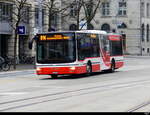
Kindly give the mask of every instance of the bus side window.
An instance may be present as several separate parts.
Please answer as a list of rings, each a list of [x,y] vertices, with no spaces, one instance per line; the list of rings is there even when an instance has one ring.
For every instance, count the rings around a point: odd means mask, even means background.
[[[95,57],[100,57],[100,47],[99,42],[100,44],[99,39],[99,35],[97,34],[95,38],[91,38],[92,50],[92,56]]]
[[[101,46],[103,50],[103,51],[108,52],[110,52],[109,41],[107,36],[102,35],[101,38],[102,36],[101,41],[101,45],[103,46]]]
[[[81,33],[83,34],[78,34],[78,39],[77,37],[78,42],[77,40],[78,46],[78,56],[79,60],[84,60],[86,58],[96,57],[100,57],[100,50],[99,39],[98,34],[91,34],[87,33],[89,34],[85,34]]]
[[[84,34],[78,34],[77,37],[77,41],[78,47],[77,45],[78,51],[77,49],[78,53],[78,56],[79,60],[84,60],[85,59],[85,55],[84,52],[85,54],[84,50],[85,36]]]

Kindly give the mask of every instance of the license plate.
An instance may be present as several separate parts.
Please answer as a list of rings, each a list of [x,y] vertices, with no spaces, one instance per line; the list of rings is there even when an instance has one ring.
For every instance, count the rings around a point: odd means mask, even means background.
[[[53,72],[53,74],[58,74],[58,72]]]

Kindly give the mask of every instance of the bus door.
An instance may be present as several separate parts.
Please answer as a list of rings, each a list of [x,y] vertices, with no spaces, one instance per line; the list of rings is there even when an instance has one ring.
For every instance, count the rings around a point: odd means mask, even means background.
[[[108,36],[104,35],[102,35],[101,38],[101,52],[103,61],[102,61],[104,66],[110,66],[110,46]]]

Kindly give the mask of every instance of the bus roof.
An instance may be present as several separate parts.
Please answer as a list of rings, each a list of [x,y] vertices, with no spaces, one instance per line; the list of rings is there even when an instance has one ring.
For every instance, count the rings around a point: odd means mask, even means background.
[[[57,33],[74,33],[72,32],[79,33],[85,33],[98,34],[107,34],[107,32],[99,30],[80,30],[76,31],[56,31],[44,33],[38,33],[38,35],[42,34],[46,34]]]
[[[79,31],[75,31],[78,33],[87,33],[100,34],[107,34],[107,32],[99,30],[83,30]]]

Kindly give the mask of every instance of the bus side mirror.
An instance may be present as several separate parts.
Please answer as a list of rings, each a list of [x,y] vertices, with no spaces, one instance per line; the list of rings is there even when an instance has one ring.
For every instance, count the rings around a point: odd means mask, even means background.
[[[33,42],[37,40],[38,38],[38,36],[36,36],[31,40],[29,41],[28,46],[29,49],[32,50],[33,44]]]

